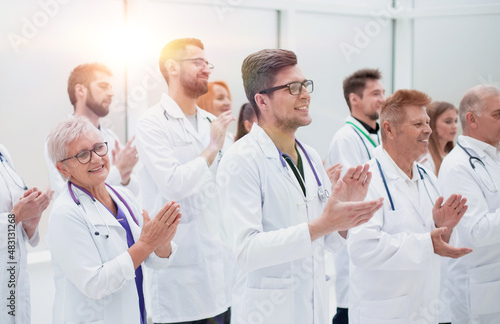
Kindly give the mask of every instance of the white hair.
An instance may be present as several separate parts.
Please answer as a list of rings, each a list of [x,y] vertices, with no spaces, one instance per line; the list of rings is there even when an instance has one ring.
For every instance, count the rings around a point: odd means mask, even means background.
[[[79,117],[71,116],[71,117],[57,124],[50,132],[47,138],[47,143],[49,156],[54,164],[66,158],[68,153],[68,147],[71,142],[90,133],[94,133],[102,139],[102,133],[85,117]]]
[[[486,107],[485,101],[488,97],[495,96],[500,96],[500,90],[498,87],[491,85],[478,85],[468,90],[465,94],[460,103],[459,108],[459,116],[462,127],[465,131],[468,128],[466,116],[467,112],[472,112],[481,117],[482,112]]]

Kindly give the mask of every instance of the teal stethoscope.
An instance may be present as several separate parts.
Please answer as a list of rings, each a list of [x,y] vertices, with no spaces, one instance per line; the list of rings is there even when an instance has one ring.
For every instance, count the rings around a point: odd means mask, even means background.
[[[28,190],[28,186],[27,185],[24,181],[15,171],[10,165],[7,161],[4,155],[0,152],[0,161],[4,166],[7,173],[15,185],[24,190]]]
[[[430,181],[430,177],[424,168],[423,168],[417,164],[417,169],[419,173],[421,179],[423,183],[428,197],[432,206],[435,203],[431,196],[427,186],[424,178],[427,177],[433,188],[438,197],[439,196],[439,192],[436,187],[432,181]],[[389,189],[387,183],[385,176],[382,170],[381,164],[379,163],[378,159],[375,159],[381,175],[387,195],[389,199],[391,206],[391,210],[395,211],[393,200]]]
[[[346,124],[348,124],[352,126],[356,134],[357,134],[364,146],[368,155],[369,159],[371,159],[371,155],[366,144],[361,135],[362,134],[366,137],[369,142],[374,146],[372,147],[377,147],[377,145],[370,136],[369,136],[361,129],[356,125],[353,123],[349,121],[347,121]],[[380,139],[378,139],[379,144],[380,143]],[[378,138],[378,133],[377,136]]]
[[[498,189],[493,178],[490,173],[486,167],[485,163],[478,157],[472,156],[465,147],[463,147],[457,140],[457,145],[464,150],[464,151],[469,157],[469,162],[473,170],[476,174],[482,183],[490,192],[494,193],[498,191]],[[478,172],[478,170],[476,164],[480,165],[483,168],[490,180],[492,185],[491,187],[485,182],[482,176]]]

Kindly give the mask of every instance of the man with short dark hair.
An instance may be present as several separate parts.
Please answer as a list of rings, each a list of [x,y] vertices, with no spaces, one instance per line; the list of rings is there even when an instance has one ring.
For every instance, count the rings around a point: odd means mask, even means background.
[[[344,79],[343,84],[344,96],[351,114],[345,121],[345,125],[336,132],[330,143],[325,162],[325,167],[330,167],[338,163],[347,168],[368,162],[372,157],[373,149],[380,144],[378,119],[381,107],[385,100],[385,92],[384,87],[380,80],[382,75],[378,69],[361,69]],[[337,312],[331,323],[336,324],[348,324],[348,318],[349,261],[349,259],[346,246],[334,254],[334,261],[336,272],[335,283],[337,307]]]
[[[475,249],[473,254],[457,260],[450,260],[450,274],[447,288],[452,292],[450,305],[452,318],[452,323],[462,324],[475,323],[500,323],[500,304],[497,298],[500,294],[500,159],[499,151],[500,145],[500,89],[491,85],[479,85],[468,90],[459,104],[459,114],[463,132],[452,151],[444,159],[439,170],[439,182],[444,194],[456,192],[468,197],[469,208],[457,226],[461,242]]]
[[[295,135],[297,128],[311,124],[309,112],[310,94],[313,90],[313,81],[306,79],[297,64],[296,55],[290,51],[279,49],[268,49],[253,53],[245,59],[242,66],[242,77],[247,98],[258,114],[258,124],[254,124],[250,133],[235,143],[223,157],[217,176],[217,185],[226,232],[237,259],[237,278],[233,290],[232,321],[239,324],[262,323],[312,324],[328,322],[328,279],[325,273],[324,249],[334,250],[343,245],[346,232],[349,228],[367,221],[382,204],[382,199],[365,202],[350,202],[364,199],[370,178],[367,167],[351,168],[340,181],[338,170],[332,178],[336,183],[329,198],[330,182],[318,154],[314,149],[297,141]]]
[[[458,258],[472,251],[466,248],[456,248],[449,244],[453,230],[467,209],[466,200],[461,195],[451,194],[445,203],[437,188],[437,180],[433,173],[415,162],[427,149],[431,132],[426,107],[431,101],[427,94],[414,90],[397,90],[382,106],[380,120],[382,127],[382,145],[373,150],[373,159],[369,162],[373,175],[367,198],[384,196],[384,205],[368,222],[350,230],[347,243],[350,260],[349,285],[349,324],[374,323],[438,323],[437,313],[439,304],[440,278],[440,256]]]
[[[230,316],[228,309],[230,305],[230,284],[232,280],[232,267],[229,262],[229,253],[221,238],[220,217],[215,189],[215,175],[221,156],[230,143],[225,140],[227,127],[234,119],[230,111],[223,113],[218,118],[196,106],[197,98],[208,91],[208,80],[213,65],[207,61],[201,41],[193,38],[175,39],[166,44],[161,53],[159,61],[160,69],[168,85],[168,94],[163,94],[159,103],[147,110],[139,120],[137,130],[137,145],[142,162],[141,179],[144,204],[150,214],[155,214],[166,201],[174,200],[179,203],[182,217],[174,239],[178,247],[177,256],[169,268],[149,272],[149,283],[152,299],[152,317],[154,323],[215,323],[219,324],[228,323]]]
[[[111,129],[107,128],[100,124],[100,118],[107,116],[112,101],[113,93],[111,82],[112,74],[108,67],[99,63],[86,63],[78,66],[72,71],[68,80],[68,87],[67,89],[70,101],[74,108],[73,115],[86,117],[100,130],[103,136],[103,141],[107,143],[109,151],[111,151],[110,158],[111,166],[107,180],[108,184],[124,186],[136,195],[139,195],[139,182],[132,177],[132,172],[138,161],[138,156],[136,148],[132,146],[134,139],[130,139],[125,146],[122,146],[118,137]],[[48,170],[51,188],[55,191],[56,196],[60,193],[63,187],[66,183],[48,155],[47,146],[45,142],[44,153],[45,159]]]

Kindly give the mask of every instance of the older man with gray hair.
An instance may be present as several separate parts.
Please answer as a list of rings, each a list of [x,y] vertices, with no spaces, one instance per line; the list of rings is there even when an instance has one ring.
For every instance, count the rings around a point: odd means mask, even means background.
[[[429,125],[429,119],[425,108],[432,101],[426,94],[416,90],[398,90],[383,104],[380,116],[382,145],[373,150],[373,159],[369,162],[373,175],[366,199],[384,196],[384,206],[366,223],[349,230],[347,245],[350,258],[349,287],[349,324],[395,323],[438,323],[438,318],[441,257],[458,258],[472,251],[467,248],[455,248],[456,236],[454,228],[467,209],[466,200],[461,195],[451,194],[445,201],[438,189],[437,180],[431,171],[415,162],[428,148],[428,140],[432,131]]]
[[[490,85],[479,85],[467,91],[459,106],[459,114],[464,134],[458,137],[457,145],[444,159],[439,172],[439,182],[444,194],[448,194],[452,191],[463,195],[468,198],[469,208],[457,226],[461,243],[474,249],[474,252],[460,259],[450,261],[450,279],[448,288],[451,293],[452,323],[500,323],[500,191],[500,157],[499,153],[500,135],[500,89]]]

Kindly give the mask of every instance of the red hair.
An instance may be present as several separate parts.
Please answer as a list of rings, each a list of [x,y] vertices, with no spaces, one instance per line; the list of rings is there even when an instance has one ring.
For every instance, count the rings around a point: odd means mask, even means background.
[[[227,85],[224,81],[214,81],[208,83],[208,90],[205,94],[198,97],[196,104],[201,108],[211,113],[213,113],[214,91],[213,89],[215,84],[223,87],[224,88],[225,88],[228,93],[230,99],[232,99],[231,96],[229,89]]]

